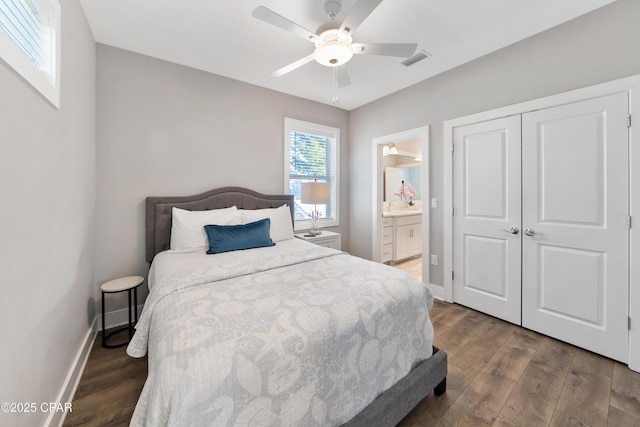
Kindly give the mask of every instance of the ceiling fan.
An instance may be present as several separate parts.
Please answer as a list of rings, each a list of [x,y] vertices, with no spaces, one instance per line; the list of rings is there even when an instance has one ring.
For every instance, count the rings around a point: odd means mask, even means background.
[[[338,87],[348,86],[351,82],[345,64],[356,54],[390,56],[408,58],[416,51],[417,43],[353,43],[352,36],[358,28],[383,0],[358,0],[354,5],[342,23],[334,21],[335,17],[341,10],[341,2],[337,0],[327,0],[324,8],[329,17],[330,21],[322,25],[314,33],[267,8],[263,6],[259,6],[252,12],[252,16],[314,43],[316,47],[313,53],[271,73],[275,78],[284,75],[314,60],[323,65],[334,68],[334,73]]]

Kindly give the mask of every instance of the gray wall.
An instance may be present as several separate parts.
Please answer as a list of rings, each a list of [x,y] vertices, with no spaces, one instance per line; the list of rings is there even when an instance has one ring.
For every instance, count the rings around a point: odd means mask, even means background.
[[[441,202],[443,195],[443,121],[520,102],[579,88],[640,73],[640,0],[619,0],[612,4],[542,33],[352,111],[350,117],[349,187],[355,189],[371,189],[370,178],[372,174],[372,138],[429,124],[431,145],[429,171],[431,197],[437,197]],[[349,249],[352,254],[367,258],[372,258],[371,237],[371,218],[372,190],[351,192],[349,203],[350,242]],[[432,208],[430,245],[432,252],[443,258],[443,211]],[[442,266],[431,267],[430,282],[441,286],[444,281]],[[421,66],[429,67],[427,62]]]
[[[62,0],[61,105],[60,111],[54,108],[6,64],[0,61],[0,255],[0,402],[55,402],[68,372],[96,314],[95,305],[98,292],[94,282],[95,148],[95,43],[78,0]],[[0,425],[23,426],[43,425],[48,414],[38,412],[34,414],[10,415],[0,413]]]
[[[339,228],[344,244],[348,245],[348,112],[337,108],[305,100],[208,73],[99,44],[97,50],[97,160],[98,175],[96,276],[99,283],[118,276],[134,274],[146,275],[148,267],[144,257],[144,198],[155,195],[188,195],[227,185],[244,186],[263,193],[282,194],[284,174],[283,128],[285,116],[341,128],[341,215]],[[115,308],[127,306],[123,299],[115,303]]]

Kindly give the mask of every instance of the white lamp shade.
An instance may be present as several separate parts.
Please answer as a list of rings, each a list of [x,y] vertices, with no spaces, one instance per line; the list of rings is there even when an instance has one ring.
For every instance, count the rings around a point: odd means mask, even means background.
[[[330,203],[330,184],[325,182],[306,182],[301,184],[301,202],[304,204],[326,204]]]

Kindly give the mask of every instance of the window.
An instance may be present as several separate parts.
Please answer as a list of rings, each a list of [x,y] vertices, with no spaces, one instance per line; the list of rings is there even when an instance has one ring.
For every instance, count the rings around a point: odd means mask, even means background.
[[[339,166],[338,155],[339,151],[340,129],[297,120],[285,118],[285,192],[289,193],[294,195],[294,218],[296,230],[308,229],[311,225],[310,214],[316,207],[320,214],[319,227],[339,225],[339,178],[338,174]],[[301,203],[301,183],[314,181],[330,183],[331,192],[330,203],[326,205],[307,205]]]
[[[55,106],[59,109],[60,93],[60,7],[59,0],[0,0],[0,57]]]

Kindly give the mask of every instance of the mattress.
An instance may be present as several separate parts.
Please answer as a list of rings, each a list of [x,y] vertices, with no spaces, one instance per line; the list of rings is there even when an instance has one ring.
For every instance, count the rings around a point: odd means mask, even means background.
[[[433,295],[428,287],[401,270],[292,238],[270,247],[214,255],[165,253],[157,254],[150,271],[150,291],[134,336],[127,350],[132,357],[149,356],[149,373],[130,425],[174,426],[339,425],[349,420],[421,362],[432,355],[433,330],[428,313],[433,303]]]

